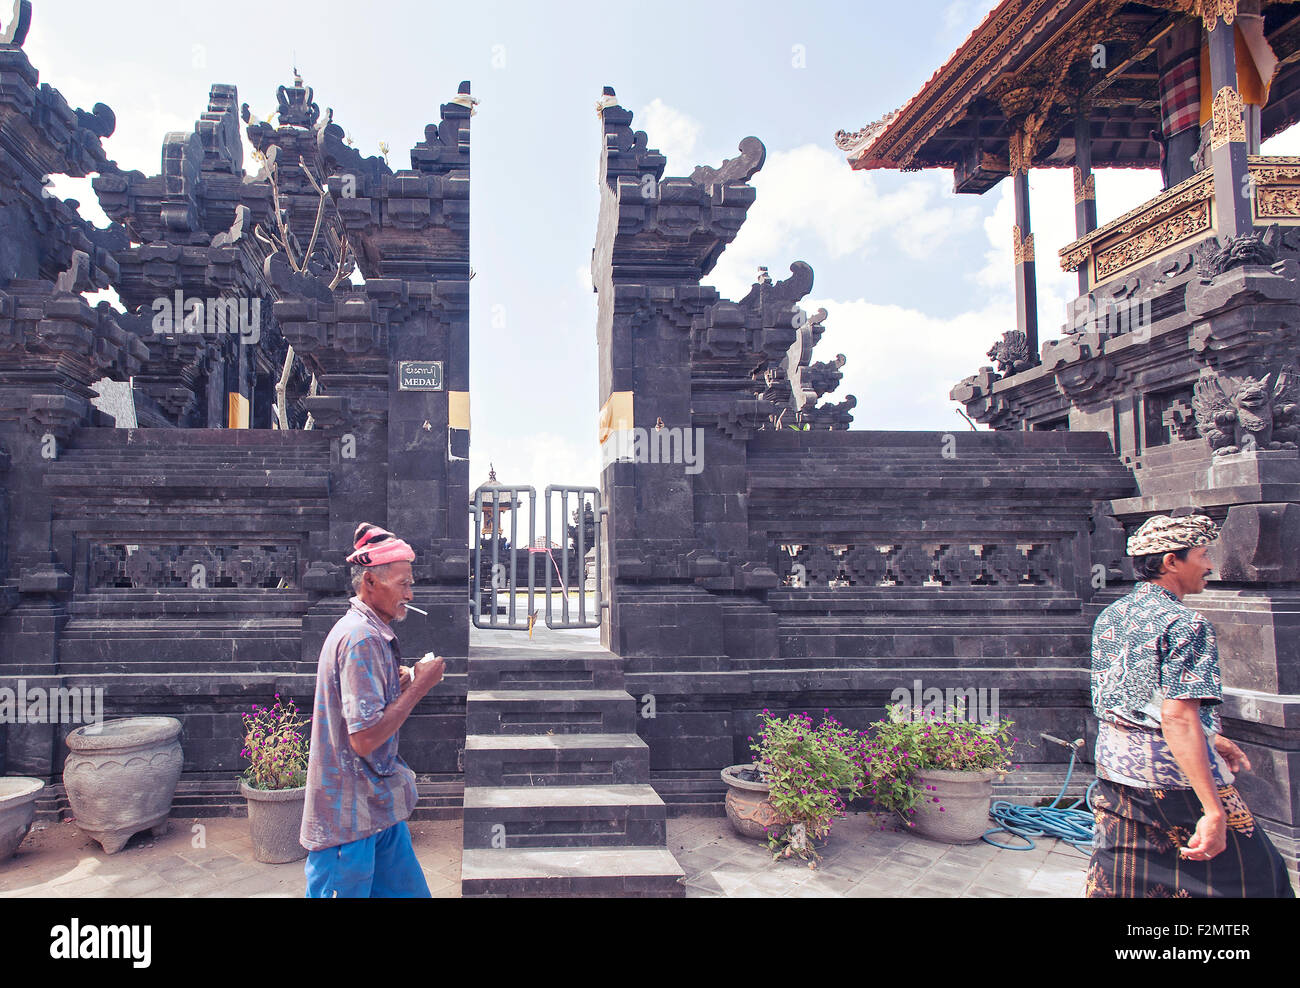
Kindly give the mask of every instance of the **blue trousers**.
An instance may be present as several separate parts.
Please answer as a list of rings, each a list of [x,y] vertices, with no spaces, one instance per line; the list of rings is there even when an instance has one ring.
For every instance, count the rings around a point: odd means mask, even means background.
[[[307,898],[380,898],[429,898],[430,894],[423,872],[414,852],[406,822],[402,821],[368,838],[309,853],[305,864]]]

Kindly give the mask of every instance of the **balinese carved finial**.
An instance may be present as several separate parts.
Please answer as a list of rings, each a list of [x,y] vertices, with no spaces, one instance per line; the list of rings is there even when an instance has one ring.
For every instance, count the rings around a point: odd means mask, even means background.
[[[761,285],[771,285],[773,282],[768,269],[766,266],[759,266],[758,269],[757,283]]]
[[[449,100],[450,103],[466,107],[470,109],[470,117],[474,116],[477,113],[475,107],[480,103],[479,99],[471,95],[469,81],[461,81],[457,94]]]
[[[758,138],[751,136],[743,139],[739,145],[740,154],[735,158],[727,159],[717,168],[702,165],[697,167],[689,178],[691,182],[706,189],[711,189],[717,185],[745,183],[764,165],[766,153],[765,146]]]
[[[490,462],[490,470],[487,484],[499,484],[496,473],[495,472],[494,465]]]
[[[30,0],[14,0],[12,14],[4,22],[0,30],[0,46],[12,46],[21,47],[25,41],[30,26],[31,14],[32,10]]]
[[[596,115],[601,116],[606,108],[618,105],[617,97],[613,88],[605,85],[601,97],[595,102]]]
[[[294,72],[294,87],[279,86],[277,94],[279,120],[282,125],[315,127],[320,117],[320,107],[313,101],[314,89],[305,86],[301,76],[295,67]]]

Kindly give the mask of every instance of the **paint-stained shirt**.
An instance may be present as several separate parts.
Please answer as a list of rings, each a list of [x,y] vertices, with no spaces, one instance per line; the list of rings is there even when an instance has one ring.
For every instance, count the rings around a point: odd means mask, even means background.
[[[398,733],[394,735],[367,756],[357,755],[348,735],[378,724],[387,706],[400,696],[400,650],[393,630],[359,597],[352,597],[350,610],[335,624],[322,647],[318,667],[305,805],[300,835],[301,844],[311,852],[369,837],[411,816],[417,797],[414,773],[398,755]]]
[[[1142,788],[1191,789],[1191,783],[1173,755],[1161,732],[1161,705],[1165,699],[1201,699],[1200,718],[1209,751],[1209,762],[1217,785],[1230,785],[1234,777],[1213,746],[1213,737],[1222,731],[1217,706],[1223,702],[1216,637],[1210,621],[1181,602],[1173,592],[1151,581],[1142,581],[1128,594],[1105,608],[1095,623],[1092,641],[1091,693],[1094,710],[1100,721],[1096,750],[1097,775],[1117,783]]]

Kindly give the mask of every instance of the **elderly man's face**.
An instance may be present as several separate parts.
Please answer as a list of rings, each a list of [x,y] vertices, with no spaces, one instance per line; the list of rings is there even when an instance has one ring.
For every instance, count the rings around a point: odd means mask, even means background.
[[[406,616],[405,602],[412,600],[413,573],[410,561],[401,561],[369,570],[364,574],[360,592],[361,599],[369,606],[388,624],[404,620]]]

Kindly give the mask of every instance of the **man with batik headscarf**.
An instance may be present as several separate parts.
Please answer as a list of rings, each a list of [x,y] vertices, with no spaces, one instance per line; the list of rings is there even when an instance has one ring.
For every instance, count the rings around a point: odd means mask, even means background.
[[[1095,754],[1098,783],[1092,800],[1097,830],[1086,884],[1089,897],[1294,897],[1283,861],[1233,785],[1234,773],[1251,770],[1249,760],[1238,746],[1223,736],[1217,707],[1223,700],[1215,631],[1206,617],[1182,603],[1184,596],[1202,591],[1212,570],[1207,547],[1219,534],[1213,521],[1201,514],[1180,517],[1156,516],[1145,522],[1127,544],[1139,581],[1131,592],[1104,609],[1095,624],[1092,647],[1092,701],[1100,723]]]
[[[413,770],[398,756],[398,731],[416,705],[442,678],[445,663],[438,657],[417,663],[413,670],[399,665],[400,651],[391,625],[405,618],[406,602],[412,599],[414,552],[409,544],[383,529],[365,522],[356,529],[354,551],[349,557],[354,591],[348,612],[337,622],[325,640],[319,657],[305,805],[299,841],[309,852],[306,863],[307,897],[429,897],[430,892],[413,849],[406,823],[418,800]]]

